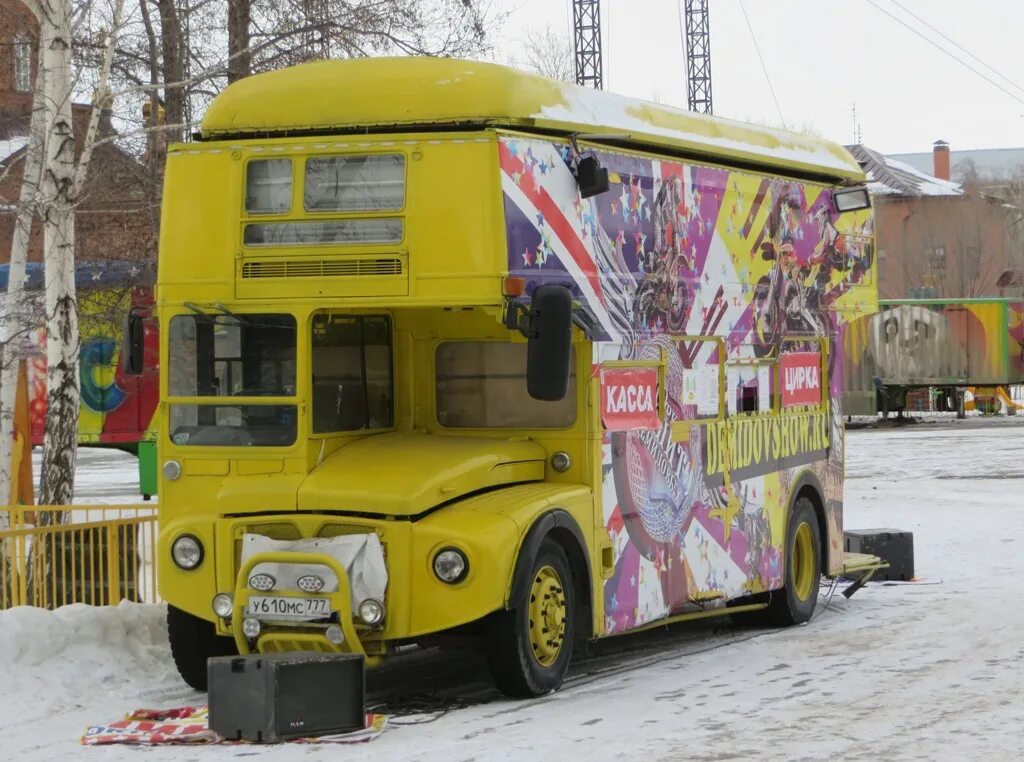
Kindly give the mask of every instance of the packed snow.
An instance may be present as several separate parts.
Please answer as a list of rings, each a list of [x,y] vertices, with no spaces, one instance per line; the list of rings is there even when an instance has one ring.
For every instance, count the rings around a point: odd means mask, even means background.
[[[370,746],[79,747],[85,727],[121,718],[128,710],[205,703],[205,697],[181,684],[170,661],[161,606],[129,604],[103,609],[75,606],[52,612],[24,608],[0,612],[0,759],[211,760],[250,756],[272,759],[390,760],[721,759],[1015,759],[1024,754],[1024,609],[1015,603],[1024,547],[1024,419],[1007,418],[852,431],[847,434],[847,528],[896,528],[914,532],[917,585],[870,584],[850,599],[823,596],[818,613],[808,625],[785,630],[742,629],[722,621],[612,639],[578,659],[562,691],[526,703],[502,699],[489,688],[476,660],[431,654],[415,655],[371,677],[371,701],[387,700],[394,708],[430,708],[430,694],[461,695],[468,701],[433,705],[450,711],[401,716]]]

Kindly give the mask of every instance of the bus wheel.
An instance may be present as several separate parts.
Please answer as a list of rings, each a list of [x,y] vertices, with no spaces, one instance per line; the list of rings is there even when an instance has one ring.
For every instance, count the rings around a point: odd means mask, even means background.
[[[786,575],[784,588],[772,593],[768,610],[769,620],[774,624],[782,626],[802,623],[810,619],[816,606],[821,577],[822,557],[820,532],[814,507],[809,498],[801,497],[795,501],[787,527],[786,547]]]
[[[175,665],[184,681],[195,690],[207,691],[207,659],[214,656],[237,655],[237,649],[233,639],[216,635],[214,624],[172,606],[168,605],[167,621],[170,646]]]
[[[535,697],[557,689],[562,683],[570,662],[575,630],[575,595],[572,576],[566,555],[559,545],[547,538],[541,545],[531,570],[531,580],[526,597],[510,610],[500,612],[492,617],[487,650],[489,667],[496,686],[507,696],[522,698]]]

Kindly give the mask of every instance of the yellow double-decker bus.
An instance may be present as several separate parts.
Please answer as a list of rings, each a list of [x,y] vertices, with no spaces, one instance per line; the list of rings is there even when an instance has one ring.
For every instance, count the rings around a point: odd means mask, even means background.
[[[814,138],[692,114],[486,64],[451,60],[395,58],[318,62],[244,79],[214,99],[194,142],[169,149],[157,288],[161,343],[159,581],[176,665],[189,685],[203,689],[209,655],[305,649],[362,653],[371,665],[403,646],[455,633],[481,639],[497,686],[508,695],[531,697],[559,687],[578,643],[678,620],[732,613],[782,624],[805,622],[815,609],[821,577],[843,572],[842,515],[841,337],[849,320],[876,309],[870,208],[861,168],[841,147]]]

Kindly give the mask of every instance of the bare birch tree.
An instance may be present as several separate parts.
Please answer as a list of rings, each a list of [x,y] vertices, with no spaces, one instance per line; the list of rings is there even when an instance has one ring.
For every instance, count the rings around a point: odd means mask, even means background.
[[[43,88],[46,120],[45,155],[39,201],[44,237],[45,319],[47,350],[47,411],[45,428],[40,503],[44,505],[68,505],[72,501],[77,445],[77,424],[80,400],[78,369],[79,334],[75,288],[74,249],[74,206],[75,144],[72,117],[71,19],[72,11],[70,0],[38,0],[38,13],[40,24],[40,80]],[[45,513],[40,518],[44,524],[50,516]]]
[[[10,505],[11,470],[14,429],[14,415],[20,354],[18,348],[20,341],[34,325],[27,314],[26,284],[28,252],[40,183],[44,145],[45,111],[42,87],[37,87],[34,93],[28,140],[23,159],[23,168],[11,247],[7,292],[0,318],[0,344],[3,354],[3,361],[0,367],[0,505]],[[7,514],[0,514],[0,530],[7,521]]]
[[[39,63],[36,79],[33,113],[12,251],[12,268],[7,301],[22,301],[28,240],[34,214],[42,219],[45,293],[44,317],[47,360],[47,415],[45,424],[40,503],[44,505],[69,505],[73,496],[79,405],[79,333],[75,279],[75,206],[85,182],[102,111],[109,103],[108,83],[114,42],[122,18],[124,0],[116,0],[113,12],[114,28],[105,37],[104,53],[83,150],[77,158],[72,115],[73,82],[72,59],[72,5],[70,0],[33,0],[27,4],[40,23]],[[0,457],[0,488],[9,500],[10,479],[9,466],[15,382],[4,378],[0,408],[0,434]],[[2,373],[15,377],[17,365],[5,362]],[[18,333],[15,321],[5,321],[2,331]],[[44,512],[40,518],[43,523],[60,518]]]

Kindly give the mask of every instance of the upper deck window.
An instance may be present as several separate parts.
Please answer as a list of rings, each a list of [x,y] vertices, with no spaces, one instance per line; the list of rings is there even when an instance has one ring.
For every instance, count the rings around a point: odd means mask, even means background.
[[[285,158],[259,159],[248,162],[246,170],[246,212],[250,214],[277,214],[289,212],[291,208],[292,188],[292,160]]]
[[[400,243],[403,236],[403,224],[401,218],[370,218],[364,219],[293,221],[271,223],[247,224],[244,231],[244,245],[249,246],[280,246],[381,243]]]
[[[316,157],[307,160],[305,167],[304,204],[306,211],[336,211],[351,212],[397,210],[404,206],[405,176],[405,161],[402,155],[377,155]]]

